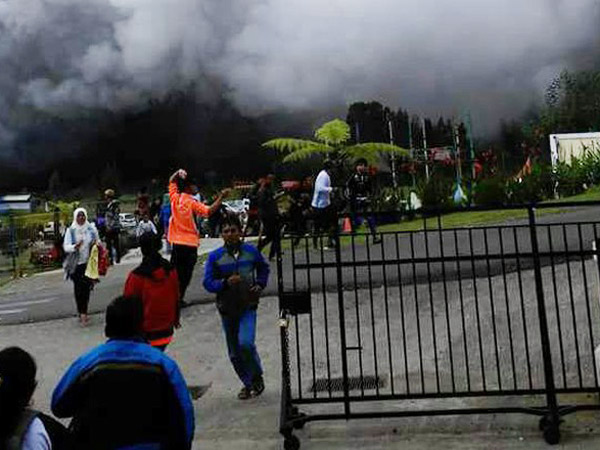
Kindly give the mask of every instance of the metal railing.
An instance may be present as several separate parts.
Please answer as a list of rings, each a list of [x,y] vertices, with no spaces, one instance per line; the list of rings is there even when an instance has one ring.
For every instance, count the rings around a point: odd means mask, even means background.
[[[560,441],[559,417],[578,410],[600,409],[597,402],[582,402],[578,396],[569,404],[558,403],[557,394],[600,393],[600,384],[595,349],[600,342],[600,270],[597,241],[600,237],[600,222],[588,208],[600,206],[600,202],[541,205],[520,205],[507,208],[527,210],[526,218],[501,225],[444,228],[441,212],[429,212],[437,227],[414,231],[389,230],[378,233],[381,243],[374,243],[370,235],[334,233],[335,249],[326,249],[327,236],[318,236],[316,248],[309,235],[300,238],[289,236],[281,238],[285,252],[277,255],[282,355],[282,388],[281,429],[287,448],[298,448],[299,441],[292,431],[308,422],[322,420],[486,413],[525,413],[541,416],[540,427],[548,444]],[[559,214],[536,216],[536,209],[578,207],[570,217]],[[406,400],[426,400],[426,407],[412,407]],[[500,208],[473,208],[478,211]]]

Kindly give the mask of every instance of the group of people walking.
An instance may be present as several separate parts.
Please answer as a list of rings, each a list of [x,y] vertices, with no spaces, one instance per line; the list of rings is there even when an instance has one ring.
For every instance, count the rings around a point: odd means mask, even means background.
[[[179,170],[170,177],[168,189],[172,213],[167,237],[173,248],[170,262],[160,255],[161,238],[153,232],[144,233],[138,238],[143,257],[141,264],[129,273],[121,296],[112,301],[106,311],[105,334],[108,340],[76,360],[65,373],[54,390],[51,405],[53,414],[60,418],[72,418],[69,430],[65,429],[50,416],[30,409],[28,405],[35,388],[36,363],[27,352],[17,347],[0,350],[0,421],[8,414],[11,419],[0,424],[0,447],[33,450],[62,449],[190,449],[194,431],[194,411],[185,381],[175,361],[164,353],[180,323],[180,303],[189,284],[196,261],[199,238],[194,216],[198,214],[206,216],[216,209],[228,191],[223,190],[210,206],[197,201],[191,196],[186,170]],[[255,344],[258,301],[262,291],[268,283],[269,265],[258,249],[242,240],[242,228],[236,216],[227,216],[222,223],[223,246],[210,253],[205,269],[203,284],[207,291],[215,293],[229,358],[242,386],[237,398],[244,400],[259,396],[265,389],[261,361]],[[77,273],[72,277],[79,312],[88,300],[90,290],[83,273],[93,247],[100,239],[95,226],[88,221],[86,211],[80,208],[74,212],[74,219],[64,238],[64,251],[77,254]]]
[[[28,408],[35,387],[36,365],[31,355],[16,346],[0,350],[0,448],[34,450],[67,449],[189,449],[194,435],[194,410],[185,381],[175,361],[164,353],[180,323],[181,307],[196,264],[199,241],[196,216],[208,217],[219,208],[228,190],[221,191],[210,206],[196,199],[186,171],[181,169],[171,175],[168,186],[170,215],[166,235],[172,250],[170,262],[161,256],[162,240],[152,227],[139,234],[142,261],[128,276],[121,296],[112,301],[106,310],[105,334],[107,341],[78,358],[64,374],[53,392],[51,406],[55,417],[72,419],[68,430],[50,416]],[[280,227],[277,198],[273,190],[273,177],[265,177],[257,187],[256,196],[265,236],[257,248],[243,240],[242,225],[235,215],[224,216],[221,223],[223,246],[210,253],[205,265],[203,287],[215,295],[229,358],[242,386],[237,398],[245,400],[261,395],[265,388],[261,361],[255,344],[258,301],[269,280],[269,265],[260,251],[271,242],[270,257],[278,251]],[[75,267],[71,275],[80,322],[85,326],[89,321],[87,310],[92,284],[85,274],[94,245],[99,243],[100,235],[82,207],[73,214],[73,222],[65,233],[63,246],[66,253],[74,255]],[[327,162],[315,180],[311,203],[317,233],[328,233],[331,240],[337,215],[332,205],[331,167]],[[355,172],[347,184],[354,227],[368,209],[371,183],[366,171],[366,161],[358,160]],[[108,241],[112,217],[119,217],[118,202],[112,203],[115,193],[108,190],[104,225]],[[291,202],[292,212],[303,217],[308,200],[307,195],[297,195]],[[367,213],[367,221],[375,239],[375,221]],[[302,225],[297,225],[297,233],[304,231]]]

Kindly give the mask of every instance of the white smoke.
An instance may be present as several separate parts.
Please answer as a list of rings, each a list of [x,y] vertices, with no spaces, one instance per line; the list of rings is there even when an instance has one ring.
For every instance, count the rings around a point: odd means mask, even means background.
[[[0,139],[15,135],[9,131],[23,124],[24,117],[36,110],[73,112],[80,108],[116,109],[141,104],[174,88],[195,84],[208,95],[205,79],[223,80],[236,104],[249,114],[278,109],[339,109],[352,101],[376,99],[392,107],[408,107],[414,112],[458,113],[472,108],[482,124],[493,125],[501,116],[517,114],[537,98],[550,79],[570,64],[570,53],[590,47],[597,36],[598,0],[307,0],[0,0]]]

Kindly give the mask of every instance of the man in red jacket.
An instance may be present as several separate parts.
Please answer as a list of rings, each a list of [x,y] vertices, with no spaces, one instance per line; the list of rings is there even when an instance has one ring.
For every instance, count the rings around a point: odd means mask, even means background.
[[[146,233],[141,236],[139,240],[143,258],[142,263],[128,275],[124,289],[123,297],[136,297],[142,300],[144,312],[143,330],[144,336],[152,346],[163,351],[172,340],[174,332],[174,328],[179,326],[179,283],[176,269],[158,253],[162,242],[154,233]]]

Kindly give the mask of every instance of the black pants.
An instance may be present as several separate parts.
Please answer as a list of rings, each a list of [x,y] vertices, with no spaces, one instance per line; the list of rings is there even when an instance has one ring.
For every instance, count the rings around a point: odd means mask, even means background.
[[[258,245],[258,250],[260,251],[270,243],[271,243],[271,247],[269,253],[269,259],[272,259],[277,253],[280,248],[280,226],[278,218],[271,218],[266,220],[263,220],[264,236],[261,241]]]
[[[325,208],[314,208],[314,227],[313,244],[316,249],[317,246],[318,236],[322,234],[328,234],[328,246],[335,246],[334,234],[335,235],[337,224],[337,218],[335,210],[331,205]]]
[[[119,230],[106,230],[106,241],[107,249],[111,263],[113,262],[113,248],[115,249],[116,257],[116,263],[120,263],[121,255],[120,243],[119,234],[120,234]]]
[[[92,282],[85,275],[87,264],[79,264],[71,278],[74,285],[74,291],[77,310],[79,314],[88,314],[88,307],[92,286]]]
[[[171,262],[177,271],[179,281],[180,295],[180,300],[183,300],[187,289],[190,283],[195,265],[197,261],[197,248],[178,244],[174,244],[172,249],[171,258]]]

